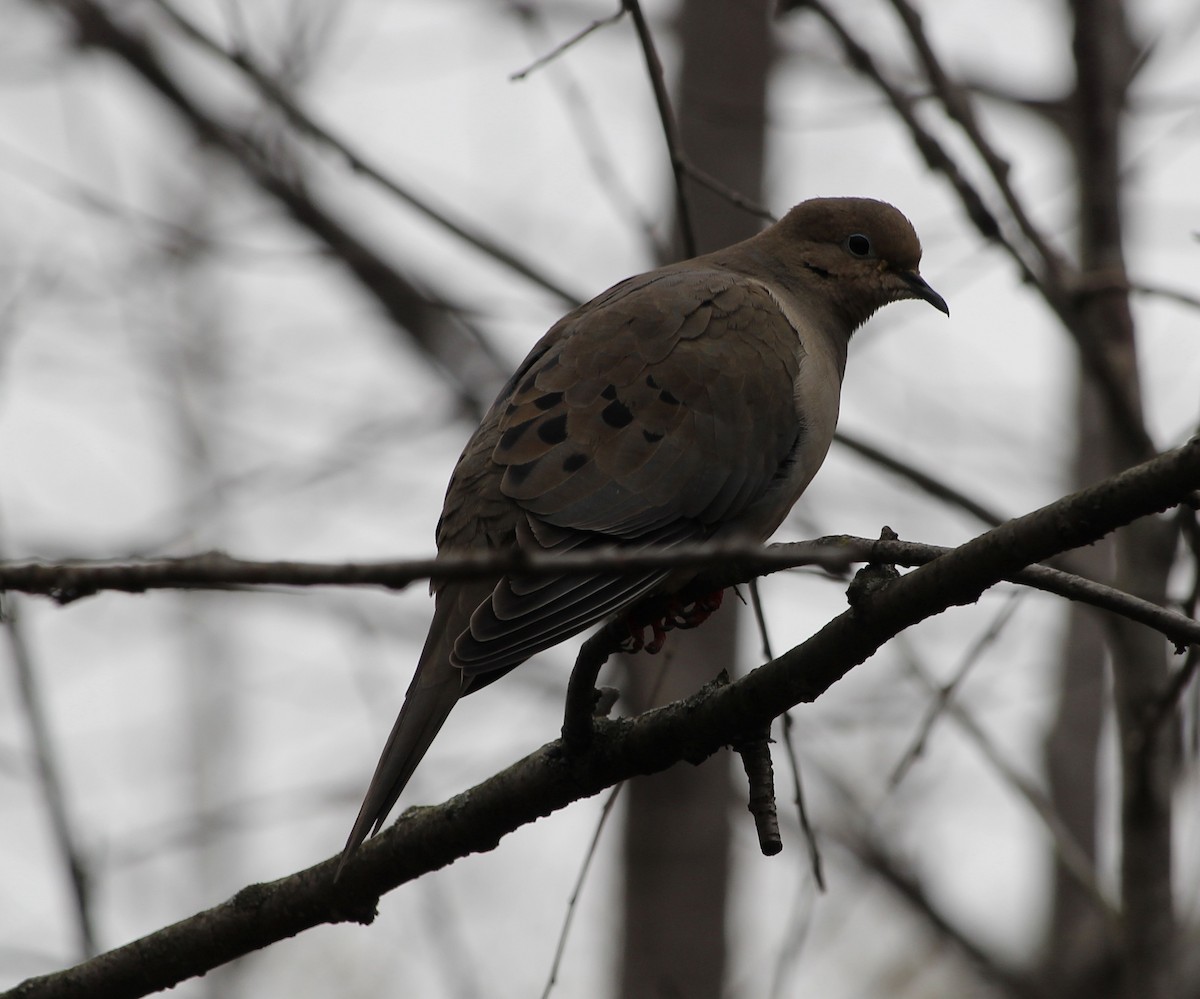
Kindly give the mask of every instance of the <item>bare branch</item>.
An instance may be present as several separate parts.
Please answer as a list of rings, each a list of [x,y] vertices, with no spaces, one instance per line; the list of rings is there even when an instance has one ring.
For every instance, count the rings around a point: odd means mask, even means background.
[[[1079,271],[1051,250],[1040,238],[1031,240],[1026,230],[1037,235],[1007,181],[1007,163],[986,144],[975,147],[978,154],[993,167],[995,180],[1006,202],[1010,199],[1019,207],[1013,215],[1024,240],[1024,247],[1006,233],[984,198],[933,134],[920,123],[915,111],[915,100],[888,79],[871,54],[822,0],[792,0],[787,9],[807,8],[813,10],[833,31],[851,65],[879,88],[902,121],[928,166],[946,176],[955,190],[967,214],[983,238],[1002,246],[1019,268],[1023,280],[1033,285],[1075,340],[1085,365],[1104,393],[1104,397],[1133,460],[1143,460],[1155,451],[1154,443],[1145,429],[1138,400],[1121,374],[1118,363],[1102,347],[1096,330],[1087,322],[1080,308],[1080,291],[1086,292],[1086,282],[1081,282]],[[958,106],[961,115],[965,100],[960,90],[944,99]]]
[[[823,893],[827,890],[824,872],[824,862],[814,827],[811,822],[807,807],[798,752],[792,733],[794,721],[790,710],[782,715],[783,739],[792,777],[793,802],[796,806],[799,825],[806,844],[810,870],[818,892]]]
[[[835,440],[861,456],[916,485],[928,494],[964,510],[989,526],[997,526],[1006,519],[992,509],[923,470],[896,458],[891,454],[873,445],[854,434],[840,429],[835,433]]]
[[[662,65],[653,42],[652,36],[638,0],[622,0],[623,8],[631,14],[643,53],[655,98],[673,172],[676,196],[676,213],[680,229],[684,257],[691,257],[696,255],[696,241],[684,181],[685,174],[684,155],[677,125],[670,101]]]
[[[37,673],[16,604],[6,596],[3,607],[3,626],[12,656],[20,699],[29,726],[33,758],[47,809],[52,836],[65,871],[72,898],[79,950],[82,956],[91,957],[97,953],[89,867],[70,817],[48,721],[40,694]]]
[[[560,741],[552,743],[473,789],[438,807],[410,809],[388,830],[367,843],[334,884],[338,856],[273,883],[248,887],[225,903],[65,971],[29,980],[4,994],[3,999],[61,999],[99,995],[125,999],[170,986],[247,953],[325,922],[372,920],[381,894],[468,854],[492,849],[508,832],[633,775],[657,772],[683,759],[701,759],[801,702],[810,702],[903,630],[956,604],[969,603],[990,586],[1063,549],[1090,543],[1132,520],[1166,509],[1200,484],[1199,440],[995,529],[866,595],[802,644],[733,683],[710,684],[692,696],[630,720],[598,721],[587,755],[568,755]]]
[[[535,60],[523,69],[510,74],[509,80],[514,82],[523,80],[535,71],[544,67],[597,30],[615,23],[625,15],[627,9],[623,7],[607,17],[595,20],[544,55]]]
[[[1019,605],[1017,595],[1013,594],[978,640],[968,649],[948,682],[934,685],[930,679],[936,696],[930,701],[925,714],[909,747],[902,755],[892,772],[889,783],[893,788],[900,783],[914,764],[924,753],[935,723],[945,712],[951,700],[964,681],[968,673],[979,660],[986,649],[994,643],[1013,616]]]
[[[872,816],[853,792],[838,776],[825,768],[820,774],[840,799],[842,813],[851,816],[842,829],[831,832],[833,842],[847,851],[851,858],[896,892],[898,898],[906,904],[936,936],[961,954],[985,977],[1000,987],[1005,995],[1019,999],[1051,999],[1040,983],[1026,972],[1012,966],[980,940],[972,936],[959,920],[949,918],[925,890],[919,878],[874,830]]]
[[[788,761],[792,780],[793,802],[796,806],[798,822],[806,844],[811,874],[819,892],[824,893],[826,889],[823,861],[815,831],[810,820],[803,788],[798,748],[793,737],[794,721],[790,710],[781,716],[782,735],[785,755]],[[775,658],[768,631],[757,579],[751,579],[748,584],[751,595],[751,604],[762,644],[763,656],[767,662]]]
[[[1200,668],[1200,645],[1189,649],[1185,661],[1171,677],[1147,724],[1150,729],[1157,729],[1169,723]],[[1193,579],[1190,592],[1183,602],[1183,610],[1194,617],[1200,604],[1200,524],[1195,510],[1181,505],[1176,519],[1178,527],[1193,558]]]
[[[1139,281],[1127,281],[1117,283],[1109,289],[1128,292],[1153,298],[1157,298],[1192,309],[1200,309],[1200,296],[1180,289],[1167,287]],[[1084,294],[1093,293],[1091,287]]]
[[[927,564],[952,551],[945,547],[911,542],[874,540],[845,536],[832,536],[811,541],[762,546],[738,541],[693,544],[631,552],[609,547],[562,554],[521,552],[451,552],[433,559],[370,563],[259,562],[237,559],[220,552],[178,558],[102,564],[77,562],[0,562],[0,589],[49,596],[64,604],[103,591],[139,593],[155,589],[222,589],[253,586],[375,586],[399,590],[421,579],[478,579],[510,572],[534,575],[590,574],[599,570],[641,571],[660,568],[704,568],[704,582],[711,590],[745,583],[758,576],[805,566],[817,566],[832,573],[843,573],[852,562],[874,561],[893,565],[918,566]],[[1106,585],[1047,566],[1033,565],[1010,574],[1007,580],[1104,609],[1159,631],[1180,649],[1200,642],[1200,623],[1181,614]]]
[[[990,953],[982,942],[970,936],[964,927],[941,910],[925,890],[915,874],[905,868],[901,861],[889,852],[879,838],[864,828],[847,835],[843,844],[858,861],[887,885],[942,939],[953,945],[983,976],[1001,987],[1006,995],[1019,999],[1050,999],[1049,993],[1035,980],[1017,969],[1006,966]]]
[[[889,0],[903,23],[934,92],[943,105],[949,117],[959,125],[985,164],[1013,219],[1024,237],[1036,252],[1043,269],[1055,283],[1059,283],[1059,277],[1069,266],[1060,252],[1051,245],[1029,216],[1010,183],[1011,164],[1002,157],[984,134],[973,109],[966,90],[951,80],[938,59],[924,30],[920,16],[907,0]]]
[[[379,586],[397,590],[423,579],[477,579],[515,571],[531,574],[587,574],[602,568],[633,572],[656,568],[733,567],[734,576],[749,568],[761,572],[814,564],[840,573],[855,559],[855,538],[846,545],[833,541],[801,542],[766,550],[760,545],[744,541],[680,545],[672,548],[626,551],[612,546],[557,555],[513,551],[449,552],[436,558],[376,563],[329,563],[241,560],[219,552],[174,558],[111,563],[69,562],[0,562],[0,589],[46,595],[64,603],[105,590],[139,593],[154,589],[218,589],[249,586]]]
[[[449,360],[457,332],[438,322],[446,312],[465,324],[465,311],[454,306],[431,310],[425,304],[430,296],[397,270],[377,250],[345,224],[286,168],[274,162],[277,158],[270,146],[253,132],[218,120],[167,68],[167,64],[150,40],[113,20],[102,6],[90,0],[43,0],[67,13],[75,25],[79,44],[106,51],[120,59],[173,108],[203,142],[225,153],[262,191],[278,203],[296,223],[320,241],[378,303],[400,329],[408,331],[419,350],[431,359],[457,390],[461,403],[471,411],[481,412],[490,401],[490,392],[481,395],[478,383],[463,378],[460,351]]]
[[[769,729],[763,729],[760,735],[734,743],[732,747],[741,759],[749,787],[748,808],[753,817],[761,852],[765,856],[774,856],[782,851],[783,845],[779,825],[774,783],[774,774],[770,749]]]
[[[508,247],[504,246],[460,220],[454,219],[446,209],[413,192],[372,162],[302,108],[280,83],[263,70],[243,51],[228,51],[167,0],[153,1],[187,38],[207,52],[239,70],[257,89],[262,98],[278,109],[299,132],[318,142],[342,158],[354,172],[368,179],[465,243],[573,307],[581,300]],[[61,3],[72,0],[54,0]]]
[[[669,260],[669,251],[656,232],[654,222],[643,209],[622,176],[623,172],[614,160],[614,151],[602,136],[589,93],[569,67],[569,63],[562,62],[551,76],[551,83],[564,105],[567,121],[576,135],[587,162],[599,187],[617,214],[642,235],[653,260]],[[508,0],[508,6],[535,37],[534,44],[549,35],[542,11],[523,0]],[[613,17],[614,22],[626,13],[622,7]]]
[[[918,150],[929,167],[945,175],[955,190],[969,218],[984,239],[1001,245],[1018,266],[1023,279],[1040,286],[1042,278],[1033,261],[1028,261],[1020,249],[1003,232],[999,222],[984,198],[933,134],[921,124],[916,115],[915,100],[891,82],[879,67],[870,52],[857,41],[837,16],[820,0],[791,0],[784,9],[811,9],[831,28],[852,67],[872,81],[881,91],[909,132]]]
[[[1175,734],[1174,727],[1149,724],[1171,682],[1166,655],[1157,636],[1118,618],[1113,623],[1110,646],[1121,785],[1119,878],[1124,925],[1120,958],[1125,992],[1141,999],[1171,999],[1179,993],[1178,923],[1173,899]],[[1086,277],[1099,272],[1116,283],[1127,280],[1124,239],[1128,210],[1122,188],[1122,138],[1129,87],[1140,53],[1124,0],[1071,0],[1072,46],[1075,61],[1074,116],[1070,137],[1077,173],[1080,262]],[[1135,323],[1127,293],[1112,292],[1078,300],[1074,330],[1084,346],[1083,358],[1093,376],[1102,370],[1116,374],[1116,394],[1098,378],[1107,405],[1108,465],[1123,464],[1145,451]],[[1177,539],[1167,522],[1143,521],[1117,534],[1115,578],[1120,587],[1165,604],[1168,577],[1175,558]]]
[[[696,182],[749,214],[769,223],[773,223],[777,218],[770,210],[753,199],[730,187],[700,168],[686,155],[681,154],[681,162],[684,172]]]
[[[944,706],[946,711],[966,734],[1001,778],[1036,814],[1049,834],[1055,853],[1065,869],[1080,887],[1102,919],[1111,944],[1117,944],[1121,938],[1121,920],[1116,906],[1102,893],[1092,861],[1059,816],[1052,802],[1043,791],[1006,761],[991,739],[970,714],[957,701],[947,700]],[[911,656],[908,664],[930,689],[937,690],[936,684]]]
[[[549,999],[557,979],[570,929],[592,862],[598,853],[599,842],[607,821],[611,815],[621,790],[624,786],[623,782],[613,786],[606,798],[571,894],[558,939],[545,986],[542,993],[542,999]]]

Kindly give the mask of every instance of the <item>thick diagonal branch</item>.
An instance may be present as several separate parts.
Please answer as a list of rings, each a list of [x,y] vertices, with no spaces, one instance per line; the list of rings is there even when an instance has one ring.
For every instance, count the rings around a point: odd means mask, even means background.
[[[272,883],[249,887],[227,902],[70,969],[24,982],[0,999],[71,999],[103,995],[111,999],[128,999],[170,986],[321,923],[373,919],[377,899],[385,892],[472,853],[490,850],[510,831],[632,776],[660,771],[680,760],[702,758],[803,701],[810,703],[899,632],[952,606],[973,602],[986,589],[1031,564],[1073,547],[1093,543],[1117,528],[1175,505],[1200,485],[1200,439],[998,528],[860,598],[855,608],[838,616],[805,642],[734,683],[710,685],[688,698],[629,720],[599,723],[590,752],[582,756],[566,755],[560,742],[550,743],[503,772],[438,807],[408,810],[394,826],[367,844],[334,885],[337,857]]]

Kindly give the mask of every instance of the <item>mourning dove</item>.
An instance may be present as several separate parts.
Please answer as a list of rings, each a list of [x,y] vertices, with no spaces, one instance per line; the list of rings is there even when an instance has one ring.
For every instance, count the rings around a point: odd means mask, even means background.
[[[659,547],[735,536],[764,541],[776,530],[816,473],[833,439],[850,335],[881,306],[903,299],[922,299],[948,315],[948,305],[918,274],[921,246],[909,220],[886,202],[839,197],[805,201],[763,232],[731,247],[626,279],[564,317],[542,337],[502,390],[466,445],[450,480],[437,533],[438,551],[584,551],[598,546]],[[655,592],[682,584],[665,569],[631,575],[520,577],[434,583],[435,613],[417,668],[348,840],[343,860],[382,823],[456,702],[544,650]]]

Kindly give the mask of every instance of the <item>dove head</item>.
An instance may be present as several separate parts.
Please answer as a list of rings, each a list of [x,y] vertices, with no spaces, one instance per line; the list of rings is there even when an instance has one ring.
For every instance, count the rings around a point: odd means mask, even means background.
[[[793,283],[800,282],[808,293],[827,301],[837,318],[854,330],[881,307],[897,300],[922,299],[949,316],[947,302],[920,277],[921,244],[910,222],[900,211],[885,202],[860,198],[823,198],[806,201],[793,208],[781,221],[760,235],[768,237],[773,252]]]

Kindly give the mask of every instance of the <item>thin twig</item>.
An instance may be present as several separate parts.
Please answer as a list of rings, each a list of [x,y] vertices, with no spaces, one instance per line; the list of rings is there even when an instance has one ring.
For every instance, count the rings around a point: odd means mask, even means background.
[[[1167,687],[1147,724],[1147,731],[1152,732],[1173,718],[1186,693],[1200,668],[1200,646],[1194,646],[1189,649],[1184,662],[1170,678]],[[1182,605],[1183,612],[1195,618],[1200,607],[1200,524],[1195,510],[1181,505],[1176,520],[1179,532],[1192,558],[1192,586]],[[1194,704],[1190,748],[1194,754],[1200,744],[1200,714]],[[1200,693],[1200,686],[1192,688]]]
[[[690,157],[680,153],[683,171],[696,182],[743,211],[769,223],[777,221],[776,215],[764,206],[721,181],[695,164]]]
[[[1014,999],[1052,999],[1051,994],[1024,970],[1006,965],[981,941],[970,936],[960,920],[947,917],[925,890],[917,876],[889,851],[878,835],[861,830],[847,836],[842,843],[857,861],[895,891],[933,930],[937,936],[954,947],[985,977],[998,985],[1004,995]]]
[[[764,661],[771,661],[774,657],[757,578],[750,580],[748,584],[751,596],[751,605],[760,639]]]
[[[940,172],[949,180],[967,214],[983,238],[1002,246],[1019,268],[1022,279],[1033,285],[1075,340],[1082,359],[1104,394],[1105,400],[1132,454],[1142,460],[1155,452],[1154,443],[1147,432],[1135,396],[1131,394],[1109,354],[1096,343],[1093,329],[1082,318],[1079,308],[1080,271],[1052,252],[1046,242],[1031,238],[1023,231],[1024,245],[1033,247],[1032,255],[1007,234],[977,188],[932,133],[921,124],[915,112],[915,100],[890,81],[870,53],[822,0],[794,0],[789,7],[811,9],[823,19],[838,39],[849,63],[879,88],[909,132],[917,148],[929,167]],[[1003,160],[987,147],[976,149],[985,162],[991,154],[996,169],[1003,177],[1006,167]],[[1006,180],[1000,185],[1001,195],[1019,204]],[[1024,219],[1032,232],[1037,233],[1021,209],[1016,216],[1019,230]]]
[[[793,736],[794,720],[789,710],[781,716],[783,743],[792,779],[793,801],[796,807],[799,825],[806,844],[811,873],[819,892],[824,893],[826,889],[822,858],[815,832],[811,824],[804,795],[798,749]],[[775,659],[764,612],[757,578],[749,581],[752,607],[760,637],[765,663]]]
[[[986,166],[1012,217],[1024,237],[1036,252],[1044,269],[1057,284],[1061,282],[1060,275],[1067,272],[1068,265],[1062,254],[1052,246],[1027,213],[1010,182],[1011,165],[999,153],[984,134],[964,88],[952,82],[937,57],[925,32],[918,12],[905,0],[890,0],[907,31],[934,92],[942,103],[949,117],[959,125]]]
[[[571,306],[579,304],[579,296],[565,288],[512,250],[471,227],[468,223],[455,219],[443,208],[416,194],[373,163],[341,137],[337,136],[301,107],[279,83],[255,64],[245,52],[227,50],[167,0],[153,0],[186,38],[240,71],[257,87],[261,96],[281,112],[301,134],[305,134],[342,158],[352,171],[368,179],[425,217],[463,241]]]
[[[985,505],[927,472],[869,443],[855,434],[839,429],[835,434],[835,440],[864,458],[898,475],[917,486],[930,495],[952,505],[959,507],[989,526],[996,526],[1007,519]]]
[[[1194,646],[1189,649],[1183,664],[1170,676],[1166,688],[1146,723],[1146,732],[1152,733],[1172,719],[1186,692],[1200,669],[1200,646]],[[1200,525],[1197,521],[1197,512],[1187,507],[1180,507],[1176,521],[1177,527],[1193,559],[1193,580],[1190,593],[1183,603],[1183,610],[1195,617],[1200,601]],[[1200,735],[1200,724],[1195,728]]]
[[[451,365],[446,353],[457,344],[440,322],[442,310],[431,312],[423,304],[429,296],[390,262],[297,178],[292,166],[279,164],[278,151],[253,130],[224,121],[207,110],[198,93],[184,84],[149,37],[118,22],[103,5],[87,0],[46,0],[48,5],[62,9],[74,25],[77,45],[111,53],[141,78],[150,90],[163,99],[193,131],[199,141],[225,155],[266,195],[279,205],[298,226],[317,239],[380,305],[398,329],[407,331],[418,348],[427,355],[455,387],[464,406],[480,413],[490,401],[491,392],[482,393],[477,379],[463,380],[461,349]],[[449,310],[463,322],[463,310]]]
[[[393,562],[340,564],[283,561],[263,562],[240,560],[219,552],[180,558],[101,564],[78,562],[0,562],[0,589],[49,596],[64,604],[103,591],[138,593],[156,589],[221,589],[250,586],[376,586],[399,590],[421,579],[479,579],[511,572],[533,575],[586,575],[605,569],[632,573],[661,568],[702,568],[713,590],[743,583],[756,576],[811,564],[839,574],[855,561],[872,561],[912,567],[931,563],[951,550],[945,547],[900,541],[881,541],[845,536],[833,536],[811,541],[763,546],[743,541],[698,543],[630,552],[614,547],[561,554],[512,551],[450,552],[437,558]],[[1036,565],[1012,573],[1010,581],[1110,611],[1160,631],[1181,649],[1200,643],[1200,623],[1179,613],[1108,586],[1048,566]]]
[[[585,158],[599,187],[617,214],[643,236],[651,259],[664,260],[669,258],[669,250],[657,233],[653,221],[643,210],[622,176],[622,172],[614,161],[614,148],[603,136],[587,90],[572,72],[568,63],[559,63],[550,84],[563,102],[566,120],[576,136]],[[530,30],[540,36],[548,35],[540,9],[521,0],[508,0],[510,9]],[[625,11],[622,7],[613,18],[624,16]]]
[[[0,589],[49,596],[64,604],[106,590],[135,593],[159,589],[220,589],[249,586],[377,586],[400,590],[419,580],[471,580],[515,572],[532,575],[587,575],[601,568],[633,573],[657,568],[730,568],[735,577],[746,568],[762,573],[811,564],[841,574],[853,561],[870,554],[865,539],[828,539],[766,547],[744,540],[682,544],[671,547],[625,551],[616,545],[569,553],[529,552],[515,550],[448,551],[435,558],[369,563],[335,563],[242,560],[218,551],[176,558],[136,559],[120,562],[68,561],[64,562],[0,561]],[[942,550],[927,549],[930,558]],[[732,577],[728,585],[745,581]]]
[[[29,726],[35,766],[48,813],[53,840],[65,870],[71,894],[79,951],[85,959],[97,954],[89,867],[70,818],[53,742],[39,688],[37,675],[16,601],[9,595],[5,595],[3,609],[3,626],[10,650],[22,706]]]
[[[1140,281],[1123,281],[1109,286],[1107,290],[1125,291],[1144,296],[1162,299],[1192,309],[1200,309],[1200,295],[1193,294],[1182,290]]]
[[[1148,732],[1153,732],[1172,719],[1186,692],[1200,669],[1200,645],[1190,647],[1181,667],[1172,674],[1165,690],[1146,723]]]
[[[764,856],[773,856],[782,851],[783,845],[779,825],[774,786],[774,775],[770,750],[769,726],[763,728],[757,736],[735,742],[732,747],[740,758],[746,775],[749,789],[747,808],[753,816],[760,849]]]
[[[1056,854],[1063,867],[1085,893],[1101,916],[1112,943],[1119,943],[1122,934],[1120,913],[1101,890],[1092,860],[1059,815],[1053,803],[1042,789],[1008,763],[994,743],[970,714],[952,699],[946,705],[946,712],[967,735],[1002,780],[1013,788],[1039,818],[1049,834]],[[911,655],[907,664],[927,687],[936,691],[937,684]]]
[[[858,42],[838,17],[820,0],[796,0],[792,7],[813,10],[833,31],[851,65],[875,84],[904,124],[927,165],[946,176],[955,190],[969,218],[984,239],[1001,245],[1017,265],[1023,279],[1040,285],[1042,276],[1016,245],[1003,231],[998,220],[978,190],[932,133],[921,124],[917,117],[914,100],[891,82],[878,66],[870,52]]]
[[[1002,987],[1002,995],[1015,999],[1052,999],[1027,972],[1007,964],[994,950],[972,936],[960,920],[948,919],[925,890],[919,878],[889,844],[893,838],[881,836],[876,830],[874,812],[863,804],[855,792],[841,777],[826,766],[819,769],[819,774],[839,799],[838,814],[848,817],[841,830],[831,829],[830,841],[844,849],[863,869],[876,875],[922,918],[939,938],[956,949],[985,976]]]
[[[680,229],[682,246],[685,257],[696,256],[696,242],[684,180],[686,174],[682,144],[669,96],[662,65],[653,42],[652,36],[638,0],[622,0],[623,8],[631,14],[643,53],[657,106],[674,178],[676,198],[676,213]]]
[[[992,645],[1011,619],[1019,605],[1020,592],[1013,592],[988,628],[965,653],[959,665],[948,682],[937,686],[936,695],[930,702],[908,750],[903,754],[893,770],[889,783],[893,788],[900,783],[911,767],[924,752],[934,725],[947,709],[951,699],[961,686],[971,668],[978,662],[988,647]]]
[[[627,9],[623,7],[607,17],[592,21],[589,25],[567,39],[542,56],[535,60],[523,69],[510,74],[509,80],[514,82],[524,80],[532,73],[553,61],[594,32],[615,23],[625,15]]]
[[[827,892],[823,859],[814,828],[811,823],[804,792],[798,749],[795,743],[793,729],[795,723],[790,710],[782,715],[782,731],[785,748],[790,767],[792,778],[793,801],[797,809],[798,821],[806,844],[810,870],[819,893]]]
[[[557,980],[571,926],[591,864],[598,852],[599,840],[625,782],[621,782],[612,787],[606,798],[567,905],[567,910],[562,924],[545,986],[542,993],[542,999],[549,999]]]
[[[556,983],[569,932],[587,874],[598,849],[601,834],[618,796],[626,782],[622,781],[613,786],[606,799],[579,873],[573,892],[569,901],[542,999],[547,999]],[[647,698],[649,703],[656,702],[666,679],[670,658],[665,655]],[[606,710],[597,713],[608,715]]]

